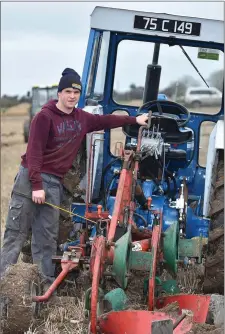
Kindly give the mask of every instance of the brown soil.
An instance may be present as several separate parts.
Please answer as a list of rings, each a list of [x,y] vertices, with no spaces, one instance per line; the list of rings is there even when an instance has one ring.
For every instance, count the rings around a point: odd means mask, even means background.
[[[159,311],[167,314],[174,318],[178,317],[179,306],[177,302],[173,302],[173,303],[167,305],[159,310]]]
[[[22,103],[20,104],[19,104],[15,106],[9,108],[2,114],[5,116],[24,116],[28,115],[30,106],[31,106],[30,103]]]
[[[66,333],[87,334],[87,325],[84,316],[84,293],[80,286],[84,281],[82,276],[75,287],[71,289],[71,284],[66,283],[59,290],[61,298],[53,298],[51,302],[45,304],[41,311],[39,320],[30,324],[30,328],[25,334],[62,334]],[[14,178],[15,177],[21,160],[20,156],[25,152],[26,146],[23,139],[23,124],[28,116],[3,116],[1,120],[2,143],[1,158],[1,212],[2,216],[1,224],[2,228],[1,232],[1,236],[3,236],[5,221],[8,209],[8,203]],[[25,327],[24,318],[21,314],[27,314],[27,319],[30,315],[30,300],[27,293],[23,293],[23,284],[16,288],[21,281],[21,276],[24,282],[27,282],[26,274],[27,270],[21,270],[21,274],[15,276],[12,271],[11,278],[4,289],[1,289],[1,294],[5,291],[11,297],[13,302],[11,306],[16,304],[20,310],[23,309],[23,312],[16,316],[19,320],[19,325],[13,333],[19,334]],[[141,275],[138,273],[132,280],[128,287],[127,293],[130,306],[136,309],[147,309],[143,299],[143,284],[144,278],[148,276],[148,272]],[[107,286],[109,290],[118,286],[114,282],[110,282]],[[19,297],[15,299],[13,290],[19,292],[19,288],[21,292]],[[69,186],[70,181],[68,178],[68,191],[71,190]],[[25,109],[21,114],[28,115]],[[71,294],[73,298],[66,296]],[[202,329],[200,333],[206,333]],[[220,334],[214,331],[212,334]],[[28,305],[27,309],[24,305]],[[15,114],[18,115],[18,110]]]
[[[204,273],[201,269],[203,268],[199,265],[195,266],[194,266],[187,269],[181,268],[183,267],[178,268],[177,277],[177,284],[180,289],[180,292],[183,293],[187,294],[191,294],[196,293],[194,294],[202,293],[203,283],[204,277]]]
[[[8,297],[8,312],[7,321],[3,321],[7,319],[1,319],[1,326],[4,334],[6,333],[13,334],[19,334],[24,332],[28,328],[32,321],[34,311],[32,307],[32,285],[36,288],[39,294],[39,277],[38,273],[37,266],[23,263],[19,263],[15,265],[10,267],[9,267],[7,271],[3,280],[1,280],[0,286],[0,290],[1,296]]]
[[[195,324],[192,329],[189,333],[192,334],[201,334],[205,333],[210,334],[223,334],[224,332],[224,330],[220,328],[220,329],[215,327],[214,325],[204,324]]]
[[[79,299],[75,297],[71,297],[63,296],[59,297],[55,296],[50,299],[52,300],[44,305],[43,306],[40,314],[40,318],[31,325],[30,330],[27,334],[66,334],[71,333],[82,334],[86,334],[88,330],[88,321],[84,315],[84,298]]]

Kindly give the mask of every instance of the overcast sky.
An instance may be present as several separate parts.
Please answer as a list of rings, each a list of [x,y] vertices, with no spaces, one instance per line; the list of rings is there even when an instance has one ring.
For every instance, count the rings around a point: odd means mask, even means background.
[[[102,6],[165,13],[207,18],[224,20],[224,3],[219,2],[123,2],[35,2],[2,2],[1,7],[1,95],[6,94],[24,95],[35,84],[46,85],[58,82],[64,67],[72,67],[82,74],[84,60],[90,27],[90,16],[95,6]],[[125,90],[132,78],[133,60],[129,58],[128,50],[131,46],[121,47],[121,61],[123,65],[124,73],[120,72],[122,65],[117,68],[116,84],[120,90]],[[173,77],[175,67],[169,73],[170,66],[169,59],[176,66],[176,57],[179,51],[179,57],[183,59],[180,64],[180,69],[187,65],[183,74],[190,74],[190,68],[187,59],[186,60],[179,49],[176,53],[173,49],[168,60],[161,55],[160,62],[165,63],[164,80],[164,86],[168,83],[169,77]],[[135,84],[143,84],[145,77],[144,70],[149,62],[146,56],[144,61],[136,67]],[[222,66],[222,55],[219,62],[213,62],[211,70],[216,70]],[[198,65],[206,68],[205,76],[210,74],[208,63]],[[141,47],[137,49],[133,44],[133,55],[136,56],[135,51],[140,53]],[[198,64],[196,52],[192,54]],[[151,61],[152,56],[148,59]]]

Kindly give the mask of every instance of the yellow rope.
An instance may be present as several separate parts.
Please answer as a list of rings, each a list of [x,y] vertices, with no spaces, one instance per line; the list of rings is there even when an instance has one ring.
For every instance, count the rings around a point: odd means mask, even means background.
[[[76,216],[83,219],[95,224],[97,224],[95,221],[91,220],[79,215],[72,212],[68,210],[62,208],[58,206],[51,204],[53,203],[46,202],[44,203],[50,206],[65,212],[68,213],[73,216]]]
[[[72,212],[68,210],[62,208],[53,204],[48,202],[45,202],[43,203],[52,207],[60,210],[70,214],[70,215],[75,216],[76,216],[90,222],[94,224],[98,224],[95,221],[91,220],[79,215]],[[31,200],[33,199],[31,197],[16,191],[13,191],[14,193]]]

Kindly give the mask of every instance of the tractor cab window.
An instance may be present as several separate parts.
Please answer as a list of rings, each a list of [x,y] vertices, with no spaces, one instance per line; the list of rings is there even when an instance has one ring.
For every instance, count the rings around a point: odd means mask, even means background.
[[[199,151],[199,165],[203,167],[206,167],[207,159],[208,148],[210,136],[212,131],[216,124],[216,123],[209,121],[203,121],[200,128],[200,132]]]
[[[53,100],[57,100],[58,98],[57,94],[58,90],[58,86],[54,86],[52,87],[41,88],[37,87],[33,88],[32,95],[32,114],[34,115],[41,110],[41,108],[44,104],[53,99]]]
[[[58,87],[56,86],[54,87],[52,87],[48,89],[48,100],[55,99],[59,100],[58,99],[58,93],[57,95],[58,91]]]
[[[199,47],[192,47],[175,45],[171,46],[167,44],[160,44],[158,63],[161,67],[161,74],[159,86],[159,94],[164,94],[167,99],[184,105],[192,112],[208,114],[216,114],[220,111],[222,102],[224,63],[224,53],[218,50],[206,49],[204,54]],[[113,92],[112,96],[115,102],[121,105],[131,105],[139,107],[142,103],[146,76],[147,66],[152,64],[155,43],[130,40],[122,40],[118,45],[115,73]]]
[[[118,127],[120,128],[115,128],[110,130],[110,151],[112,155],[116,156],[120,156],[121,154],[121,150],[124,149],[126,140],[126,136],[124,132],[123,131],[122,127]],[[125,111],[121,110],[117,110],[112,113],[112,114],[117,115],[130,115]]]
[[[40,111],[42,106],[52,99],[58,99],[57,94],[58,87],[56,86],[52,86],[54,87],[38,88],[33,88],[32,97],[32,113],[33,115]]]
[[[104,88],[107,63],[108,49],[109,45],[110,33],[106,31],[101,34],[97,37],[95,38],[91,62],[89,75],[86,93],[86,98],[92,98],[97,100],[101,100],[103,97]]]
[[[37,87],[37,89],[33,89],[32,96],[32,114],[35,114],[41,110],[39,109],[43,106],[42,105],[46,103],[47,99],[47,90],[38,89]]]

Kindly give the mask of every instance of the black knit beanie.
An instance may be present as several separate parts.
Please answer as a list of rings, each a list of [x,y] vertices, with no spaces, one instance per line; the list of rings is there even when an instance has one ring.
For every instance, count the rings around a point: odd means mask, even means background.
[[[58,92],[60,92],[64,89],[69,88],[73,88],[77,89],[81,91],[82,90],[82,86],[79,74],[74,70],[70,68],[66,68],[62,73],[62,76],[59,83],[58,88]]]

